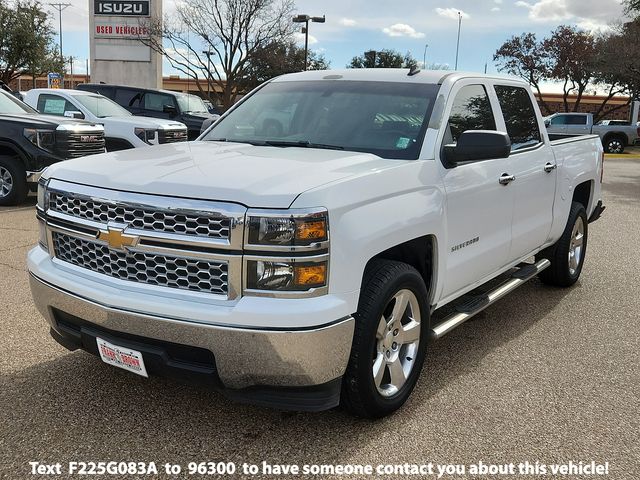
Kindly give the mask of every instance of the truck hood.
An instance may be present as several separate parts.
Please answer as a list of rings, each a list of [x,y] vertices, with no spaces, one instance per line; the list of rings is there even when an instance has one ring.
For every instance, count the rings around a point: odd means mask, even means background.
[[[124,191],[240,203],[249,207],[278,208],[288,208],[299,194],[310,189],[355,175],[364,174],[396,166],[398,161],[386,160],[371,154],[354,152],[293,147],[289,148],[254,146],[248,144],[213,142],[186,142],[139,149],[134,149],[108,153],[57,163],[47,170],[47,177],[81,184]]]
[[[93,123],[75,119],[65,119],[64,117],[27,113],[22,114],[0,114],[0,121],[9,121],[15,124],[24,124],[25,127],[42,128],[49,128],[54,129],[60,125],[77,125],[81,126],[94,125]]]
[[[106,127],[125,127],[130,126],[132,129],[136,127],[150,129],[176,129],[185,128],[184,124],[174,121],[131,115],[133,116],[113,117],[109,117],[101,118],[99,122],[103,123]]]

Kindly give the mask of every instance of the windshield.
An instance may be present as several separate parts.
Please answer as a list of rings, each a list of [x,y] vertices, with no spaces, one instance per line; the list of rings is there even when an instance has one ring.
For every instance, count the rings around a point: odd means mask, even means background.
[[[73,98],[83,105],[86,108],[94,115],[98,118],[131,116],[131,113],[126,110],[118,104],[107,98],[99,95],[73,95]]]
[[[208,113],[208,109],[201,98],[197,96],[188,94],[178,94],[176,96],[179,107],[181,112],[189,112]]]
[[[10,94],[0,91],[0,114],[16,114],[35,113],[39,113],[27,105],[21,102]]]
[[[220,140],[279,146],[292,146],[341,149],[371,153],[385,158],[402,159],[414,159],[418,157],[424,134],[439,87],[431,84],[352,81],[321,81],[274,82],[266,85],[249,97],[215,125],[203,139],[212,141]]]

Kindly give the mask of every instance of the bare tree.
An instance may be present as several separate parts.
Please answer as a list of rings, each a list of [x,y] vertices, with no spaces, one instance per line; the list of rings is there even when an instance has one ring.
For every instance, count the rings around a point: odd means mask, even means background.
[[[142,42],[164,55],[173,68],[192,79],[203,95],[209,90],[216,93],[225,109],[232,105],[245,86],[248,67],[251,61],[264,48],[274,42],[281,42],[290,39],[294,28],[291,20],[294,8],[292,0],[185,0],[177,4],[175,18],[166,18],[164,22],[152,21],[149,38],[139,38]]]
[[[503,44],[497,51],[494,56],[494,62],[497,62],[499,71],[504,71],[512,75],[519,76],[526,80],[536,91],[538,95],[540,105],[546,114],[550,114],[551,111],[543,98],[541,90],[541,83],[549,77],[551,71],[550,64],[551,60],[542,43],[538,41],[534,33],[524,33],[519,36],[514,36]]]

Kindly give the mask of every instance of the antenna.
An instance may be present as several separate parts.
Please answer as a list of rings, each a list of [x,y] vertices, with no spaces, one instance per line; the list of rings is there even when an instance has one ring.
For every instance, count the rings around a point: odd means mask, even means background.
[[[421,70],[415,65],[411,65],[410,67],[410,71],[408,72],[408,76],[413,76],[419,73],[420,73]]]

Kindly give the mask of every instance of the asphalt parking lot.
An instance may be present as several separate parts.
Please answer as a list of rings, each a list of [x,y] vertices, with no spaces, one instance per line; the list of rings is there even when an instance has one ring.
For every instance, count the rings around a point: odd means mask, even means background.
[[[608,208],[601,220],[591,226],[587,259],[581,280],[572,290],[556,290],[532,281],[431,347],[419,385],[405,408],[391,417],[375,422],[354,419],[339,410],[315,414],[286,413],[232,403],[215,392],[155,377],[147,380],[110,367],[86,353],[66,351],[49,337],[48,329],[32,304],[25,267],[26,252],[36,243],[37,231],[33,206],[0,209],[0,413],[0,477],[10,479],[40,478],[30,474],[29,461],[51,462],[129,460],[187,465],[191,461],[220,461],[241,463],[328,464],[472,463],[567,462],[609,462],[609,479],[637,479],[640,468],[640,324],[638,320],[640,308],[640,160],[608,159],[605,168],[605,202]],[[442,478],[478,478],[470,476],[446,476]]]

